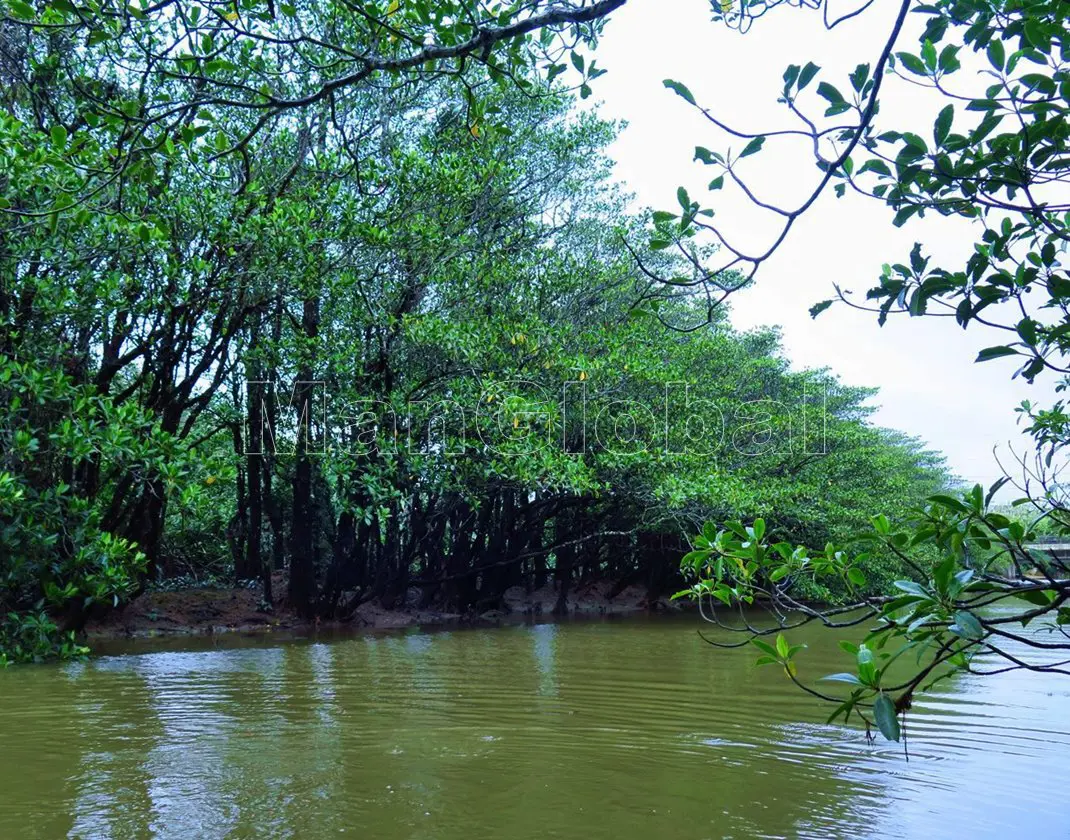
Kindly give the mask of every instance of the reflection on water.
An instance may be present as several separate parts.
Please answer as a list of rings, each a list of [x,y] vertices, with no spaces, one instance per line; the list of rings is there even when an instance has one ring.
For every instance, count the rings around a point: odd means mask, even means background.
[[[78,665],[19,668],[0,673],[0,838],[315,838],[350,833],[373,838],[467,838],[960,837],[1065,837],[1070,805],[1062,786],[1070,763],[1070,680],[1032,675],[955,679],[918,703],[908,718],[909,763],[898,745],[868,744],[857,730],[823,725],[827,709],[813,705],[773,669],[754,669],[751,655],[713,650],[697,639],[694,622],[670,620],[553,625],[419,635],[369,636],[324,643],[106,656]],[[843,668],[833,639],[813,632],[802,664],[814,676]]]

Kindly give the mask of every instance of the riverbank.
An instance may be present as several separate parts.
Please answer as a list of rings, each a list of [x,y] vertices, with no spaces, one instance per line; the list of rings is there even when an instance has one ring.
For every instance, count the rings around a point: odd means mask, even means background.
[[[259,589],[192,588],[146,592],[128,604],[87,625],[84,632],[89,641],[113,639],[212,635],[232,633],[264,633],[301,630],[312,626],[290,609],[282,597],[271,610],[264,609]],[[361,630],[397,629],[414,626],[489,626],[551,615],[559,597],[554,587],[547,586],[529,593],[519,586],[506,591],[500,608],[479,613],[461,613],[419,607],[419,590],[412,590],[403,603],[389,610],[375,600],[360,605],[351,619],[345,622],[319,622],[314,625],[317,629],[343,628]],[[630,586],[610,597],[614,587],[610,581],[598,581],[574,587],[567,600],[567,617],[590,617],[673,611],[680,610],[680,605],[665,598],[650,599],[644,587]],[[274,587],[276,592],[285,592],[285,580],[279,575]]]

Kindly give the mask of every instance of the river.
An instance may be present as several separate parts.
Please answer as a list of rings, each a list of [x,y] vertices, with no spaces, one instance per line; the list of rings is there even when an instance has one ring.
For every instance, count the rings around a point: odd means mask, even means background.
[[[917,702],[907,721],[909,763],[900,744],[868,743],[858,728],[823,725],[829,710],[803,695],[776,668],[754,668],[754,654],[716,650],[699,640],[697,619],[661,618],[353,637],[328,641],[233,640],[145,652],[117,647],[82,663],[0,670],[0,838],[327,838],[478,840],[485,838],[828,838],[1065,838],[1070,824],[1070,678],[1023,674],[986,679],[960,675]],[[814,629],[791,636],[810,645],[799,660],[803,677],[845,670],[834,638]]]

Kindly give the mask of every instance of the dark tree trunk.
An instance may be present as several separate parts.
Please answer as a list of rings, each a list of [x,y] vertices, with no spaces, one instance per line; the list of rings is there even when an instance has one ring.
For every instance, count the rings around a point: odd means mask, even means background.
[[[316,596],[315,561],[317,546],[316,526],[318,521],[314,501],[313,472],[310,449],[312,441],[314,412],[312,383],[314,374],[310,351],[306,351],[306,360],[299,370],[296,390],[298,418],[308,422],[305,428],[299,421],[295,470],[293,480],[293,499],[290,547],[289,599],[295,610],[306,617],[313,617]],[[318,331],[318,300],[310,298],[304,301],[302,323],[302,331],[308,340],[316,339]]]
[[[260,369],[255,365],[250,368],[248,395],[248,411],[249,425],[247,467],[249,480],[248,531],[246,566],[248,577],[259,576],[262,582],[264,602],[272,604],[271,568],[262,555],[263,497],[264,484],[263,425],[263,388],[259,381]]]
[[[567,600],[572,576],[574,560],[574,546],[566,545],[571,539],[568,523],[575,518],[565,512],[561,512],[555,519],[555,543],[560,547],[555,550],[555,578],[558,589],[558,595],[553,614],[557,616],[566,616],[568,611]]]
[[[246,471],[239,466],[236,481],[236,509],[229,535],[234,566],[234,576],[236,582],[247,580],[258,575],[257,567],[248,565],[248,553],[251,538],[249,522],[247,518],[249,501],[246,485]],[[232,425],[233,443],[236,457],[241,458],[245,454],[240,420]],[[235,396],[235,402],[239,397]]]

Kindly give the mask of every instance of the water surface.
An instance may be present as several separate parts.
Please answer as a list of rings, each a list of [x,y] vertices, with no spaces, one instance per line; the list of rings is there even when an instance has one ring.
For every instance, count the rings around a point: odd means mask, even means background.
[[[106,655],[75,665],[12,668],[0,673],[0,838],[321,838],[348,834],[376,840],[506,838],[852,838],[1067,837],[1070,807],[1064,783],[1070,772],[1070,678],[1015,674],[988,679],[960,676],[917,704],[907,720],[910,762],[899,745],[868,744],[858,729],[823,725],[829,711],[803,696],[774,668],[755,669],[752,654],[714,650],[696,636],[697,619],[539,625],[284,644],[264,639],[251,646]],[[792,636],[811,645],[801,660],[804,676],[844,670],[835,639],[816,631]]]

